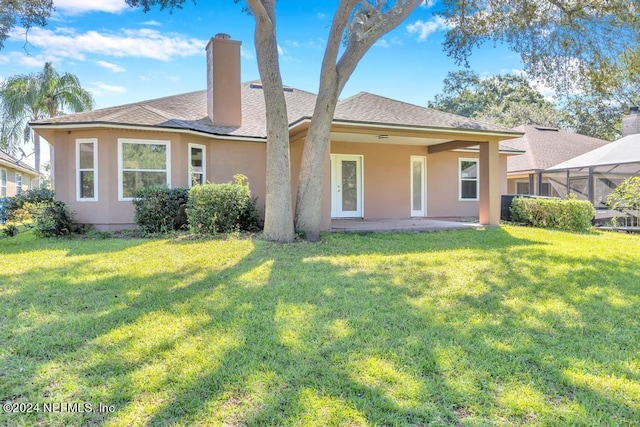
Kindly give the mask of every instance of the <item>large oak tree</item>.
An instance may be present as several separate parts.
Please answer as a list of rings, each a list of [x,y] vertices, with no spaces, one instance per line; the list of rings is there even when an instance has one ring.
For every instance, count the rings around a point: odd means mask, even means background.
[[[318,240],[320,230],[324,157],[328,148],[331,124],[338,99],[346,83],[364,55],[378,39],[402,23],[424,0],[399,0],[395,1],[373,0],[341,0],[336,8],[330,29],[320,73],[320,83],[317,100],[303,151],[295,215],[295,227],[310,240]],[[255,43],[257,60],[265,98],[267,126],[267,166],[264,234],[267,239],[285,242],[294,240],[294,225],[292,209],[288,121],[279,64],[276,33],[276,0],[246,0],[246,6],[255,19]],[[145,11],[156,5],[162,9],[180,7],[185,0],[126,0],[129,5],[136,7],[141,6]]]

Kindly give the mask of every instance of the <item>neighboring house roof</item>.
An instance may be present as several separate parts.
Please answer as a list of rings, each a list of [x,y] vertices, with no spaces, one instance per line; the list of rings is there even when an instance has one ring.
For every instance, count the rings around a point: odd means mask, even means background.
[[[231,137],[266,138],[265,104],[260,82],[244,82],[241,87],[242,105],[242,125],[238,127],[225,127],[213,125],[207,115],[207,91],[205,90],[150,100],[124,105],[40,120],[32,123],[35,128],[53,126],[67,127],[95,125],[118,126],[133,126],[178,129]],[[481,122],[455,115],[363,92],[338,102],[335,114],[335,121],[394,126],[400,125],[427,128],[447,128],[462,129],[478,132],[497,133],[504,136],[516,136],[520,134],[506,128]],[[285,96],[289,121],[292,126],[311,118],[317,95],[297,89],[285,88]]]
[[[507,144],[511,147],[525,151],[525,154],[508,157],[508,173],[525,172],[532,172],[538,170],[542,170],[609,143],[608,141],[554,128],[529,125],[524,125],[514,128],[515,131],[523,132],[525,135],[519,138],[508,140]]]
[[[12,168],[32,175],[42,175],[40,173],[30,166],[22,162],[5,152],[0,149],[0,167],[4,166]]]
[[[622,138],[608,144],[556,165],[547,169],[548,171],[597,166],[611,165],[631,163],[640,163],[640,134],[633,134]]]

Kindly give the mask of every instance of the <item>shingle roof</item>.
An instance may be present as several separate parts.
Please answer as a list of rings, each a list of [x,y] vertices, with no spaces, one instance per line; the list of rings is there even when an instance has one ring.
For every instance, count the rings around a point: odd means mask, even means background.
[[[594,166],[633,163],[640,163],[640,133],[627,136],[603,146],[561,163],[547,169],[549,170],[559,170]]]
[[[228,127],[214,126],[207,116],[207,90],[188,93],[129,104],[41,120],[32,124],[37,125],[59,125],[98,124],[144,126],[190,130],[217,135],[266,138],[265,107],[263,95],[259,82],[245,82],[241,86],[242,106],[242,125],[238,127]],[[459,116],[367,93],[363,92],[339,102],[336,108],[335,120],[392,125],[461,129],[483,132],[493,132],[515,134],[512,130]],[[315,104],[316,95],[299,89],[285,90],[289,123],[311,118]]]
[[[525,136],[505,141],[509,146],[525,151],[525,154],[508,157],[508,173],[526,171],[541,170],[567,160],[609,143],[607,141],[583,135],[553,128],[549,128],[530,125],[524,125],[514,128],[515,131],[523,132]]]
[[[234,127],[214,126],[207,115],[207,91],[205,90],[171,96],[80,113],[66,115],[34,122],[35,125],[66,124],[86,124],[90,123],[132,125],[192,130],[217,135],[264,138],[266,136],[265,107],[261,86],[255,82],[247,82],[242,84],[241,90],[242,102],[242,126]],[[316,96],[311,93],[297,89],[292,91],[285,91],[285,96],[289,118],[296,118],[310,115],[313,110]]]
[[[404,102],[365,92],[361,92],[353,96],[339,102],[334,116],[334,120],[340,120],[398,125],[461,129],[505,133],[514,133],[514,131],[505,127],[490,124],[453,114]]]
[[[0,165],[6,165],[11,166],[18,169],[22,169],[23,171],[31,173],[35,175],[40,175],[40,173],[30,166],[22,162],[5,152],[0,149]]]

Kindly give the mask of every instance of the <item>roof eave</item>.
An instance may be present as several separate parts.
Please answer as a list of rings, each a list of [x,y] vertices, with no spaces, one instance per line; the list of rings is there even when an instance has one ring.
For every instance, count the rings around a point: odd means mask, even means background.
[[[502,132],[479,129],[470,129],[430,126],[404,125],[387,123],[334,119],[331,124],[337,124],[356,127],[369,127],[389,129],[417,131],[429,131],[445,133],[457,133],[477,135],[495,136],[509,138],[517,138],[525,135],[520,132],[508,131]],[[294,121],[289,125],[289,129],[291,130],[303,124],[311,121],[311,117],[305,116]]]
[[[219,134],[211,132],[207,132],[189,128],[165,126],[137,125],[123,123],[101,122],[91,122],[87,123],[58,123],[40,124],[34,123],[31,127],[36,130],[41,129],[45,130],[70,129],[85,129],[92,128],[115,129],[125,129],[164,132],[174,132],[214,138],[224,140],[238,140],[256,142],[266,142],[266,137],[256,136],[243,136],[228,134]]]
[[[0,165],[2,165],[27,173],[31,175],[39,176],[43,176],[43,174],[42,173],[28,167],[23,166],[3,159],[0,159]]]

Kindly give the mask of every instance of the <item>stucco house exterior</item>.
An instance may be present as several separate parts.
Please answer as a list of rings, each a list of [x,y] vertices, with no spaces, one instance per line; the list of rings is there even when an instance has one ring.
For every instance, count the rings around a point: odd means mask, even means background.
[[[79,222],[92,224],[101,229],[116,230],[133,226],[134,209],[131,200],[134,190],[141,186],[155,184],[184,187],[203,182],[229,182],[236,173],[245,174],[262,210],[265,193],[266,139],[265,106],[260,82],[240,82],[240,42],[232,40],[226,35],[216,35],[207,46],[207,86],[206,90],[32,122],[32,128],[54,146],[53,173],[57,197],[71,206]],[[501,142],[523,135],[519,132],[368,93],[360,93],[338,103],[332,128],[330,146],[326,154],[322,212],[322,229],[330,230],[332,218],[397,219],[416,217],[477,217],[482,224],[499,224],[501,195],[507,192],[507,156],[523,153]],[[293,192],[295,196],[302,153],[316,97],[313,93],[287,87],[285,91],[290,133],[290,158]]]
[[[36,186],[41,174],[30,166],[22,162],[0,149],[0,198],[11,197]]]
[[[522,150],[523,154],[509,157],[507,162],[508,194],[532,194],[546,196],[559,196],[549,181],[542,173],[547,168],[608,144],[608,141],[579,134],[555,128],[530,125],[524,125],[514,128],[514,131],[523,132],[524,136],[508,141],[511,147]]]

